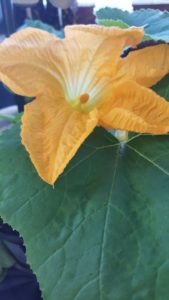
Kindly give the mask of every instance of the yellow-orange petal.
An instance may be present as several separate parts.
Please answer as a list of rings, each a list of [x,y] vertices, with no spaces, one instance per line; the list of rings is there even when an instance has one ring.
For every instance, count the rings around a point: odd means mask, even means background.
[[[14,34],[8,38],[2,43],[0,45],[0,79],[13,91],[17,94],[33,97],[41,93],[46,93],[50,94],[56,85],[58,88],[60,84],[57,72],[55,71],[54,60],[52,54],[52,50],[53,44],[57,42],[57,38],[53,35],[46,32],[38,29],[29,28]]]
[[[96,36],[100,36],[105,39],[109,38],[109,36],[112,40],[112,41],[122,37],[125,41],[125,45],[130,45],[134,47],[143,39],[144,35],[144,30],[141,28],[136,27],[132,27],[125,29],[124,29],[117,27],[109,27],[97,25],[72,25],[74,26],[69,26],[65,27],[65,33],[66,37],[71,37],[75,35],[75,33],[79,33],[79,37],[81,34],[83,38],[87,32]]]
[[[66,103],[58,100],[55,109],[51,108],[43,98],[37,98],[36,100],[26,106],[22,122],[22,130],[21,134],[23,143],[30,155],[30,157],[40,177],[49,184],[53,184],[69,162],[85,139],[93,130],[97,124],[97,113],[96,111],[86,114],[71,109]]]
[[[126,80],[131,79],[144,86],[149,87],[153,86],[155,84],[163,77],[168,73],[169,73],[169,45],[168,45],[163,44],[159,45],[147,47],[143,49],[131,52],[130,52],[128,56],[121,60],[121,66],[119,72],[119,76],[124,76],[122,77]]]
[[[163,98],[159,96],[154,92],[150,89],[143,87],[136,83],[131,81],[127,81],[114,85],[113,91],[111,95],[109,95],[109,100],[101,105],[99,110],[100,110],[99,124],[106,128],[113,129],[117,129],[138,132],[142,133],[163,134],[169,132],[169,103]]]
[[[142,40],[144,34],[142,29],[138,28],[122,29],[116,27],[112,28],[96,25],[75,25],[73,26],[67,26],[65,29],[66,41],[68,45],[69,60],[67,60],[69,65],[71,64],[75,66],[74,68],[69,67],[71,75],[74,80],[73,85],[77,98],[79,94],[89,93],[91,99],[100,97],[101,90],[116,76],[121,55],[125,46],[129,44],[134,46]]]

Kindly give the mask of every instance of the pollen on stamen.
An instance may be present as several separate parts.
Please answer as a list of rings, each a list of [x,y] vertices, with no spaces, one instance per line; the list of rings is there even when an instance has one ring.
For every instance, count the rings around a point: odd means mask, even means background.
[[[84,104],[88,102],[89,98],[89,94],[87,93],[84,94],[80,96],[80,100],[81,104]]]

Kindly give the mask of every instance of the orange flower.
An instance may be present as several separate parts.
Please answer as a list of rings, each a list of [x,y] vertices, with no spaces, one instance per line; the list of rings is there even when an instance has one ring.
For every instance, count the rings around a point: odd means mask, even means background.
[[[169,46],[163,44],[132,52],[125,58],[121,58],[121,54],[125,46],[130,45],[134,47],[143,39],[143,29],[135,28],[124,29],[114,28],[108,28],[94,25],[90,26],[79,25],[65,28],[66,39],[58,39],[52,35],[37,29],[29,29],[16,33],[2,43],[0,47],[0,76],[2,81],[17,94],[36,97],[34,101],[26,106],[22,122],[22,142],[29,153],[32,161],[42,179],[50,184],[54,183],[83,142],[96,126],[100,125],[106,128],[157,134],[167,133],[169,129],[169,103],[148,88],[160,80],[163,76],[169,72]]]

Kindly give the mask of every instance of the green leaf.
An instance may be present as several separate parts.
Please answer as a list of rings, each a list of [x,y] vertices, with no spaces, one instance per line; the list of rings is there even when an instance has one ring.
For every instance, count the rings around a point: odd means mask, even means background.
[[[100,19],[99,22],[99,24],[107,27],[113,26],[123,28],[128,28],[129,26],[127,24],[120,20],[106,19]]]
[[[14,116],[12,116],[0,114],[0,120],[4,120],[10,122],[11,123],[15,123],[13,124],[18,123],[20,123],[23,113],[18,113]]]
[[[0,120],[4,120],[12,123],[15,123],[15,117],[13,117],[6,115],[0,114]]]
[[[3,280],[6,274],[7,269],[8,269],[14,265],[15,265],[16,262],[12,255],[10,253],[5,246],[1,240],[0,243],[0,283]]]
[[[55,30],[55,28],[54,27],[43,22],[39,20],[31,20],[27,19],[24,24],[25,25],[23,25],[18,29],[21,30],[29,27],[36,28],[46,31],[55,35],[61,38],[63,38],[64,34],[63,31],[59,30],[61,31]]]
[[[15,121],[16,123],[20,123],[23,115],[23,113],[18,113],[15,117]]]
[[[169,75],[166,75],[162,80],[155,85],[152,89],[161,96],[165,98],[165,99],[169,101]]]
[[[146,38],[147,39],[151,38],[155,41],[163,41],[167,43],[169,43],[169,12],[163,12],[159,10],[147,9],[145,9],[137,10],[132,13],[126,12],[128,11],[123,11],[119,9],[106,7],[99,10],[96,13],[97,22],[103,25],[105,21],[105,20],[109,20],[110,24],[114,21],[118,21],[117,26],[119,21],[130,26],[144,27]]]
[[[23,236],[27,251],[28,262],[37,276],[45,300],[97,300],[156,300],[167,300],[169,293],[168,277],[169,273],[169,136],[136,136],[125,145],[121,145],[110,135],[98,127],[83,145],[57,182],[54,189],[41,181],[33,167],[23,147],[20,143],[20,129],[15,126],[0,137],[0,213],[5,221],[12,225]]]

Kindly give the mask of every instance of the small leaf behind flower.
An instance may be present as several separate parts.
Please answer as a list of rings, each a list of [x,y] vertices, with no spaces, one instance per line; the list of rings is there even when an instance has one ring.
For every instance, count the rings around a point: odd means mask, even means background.
[[[124,25],[141,27],[144,27],[145,32],[146,40],[151,38],[152,40],[157,41],[163,41],[167,43],[169,43],[169,12],[163,12],[159,10],[147,9],[143,9],[137,10],[132,13],[115,8],[112,8],[106,7],[97,11],[96,14],[97,22],[102,25],[108,26],[118,26],[123,28]]]
[[[100,21],[99,19],[99,24],[105,26],[109,27],[112,26],[123,28],[128,28],[129,26],[127,24],[120,20],[106,19],[101,19]]]

